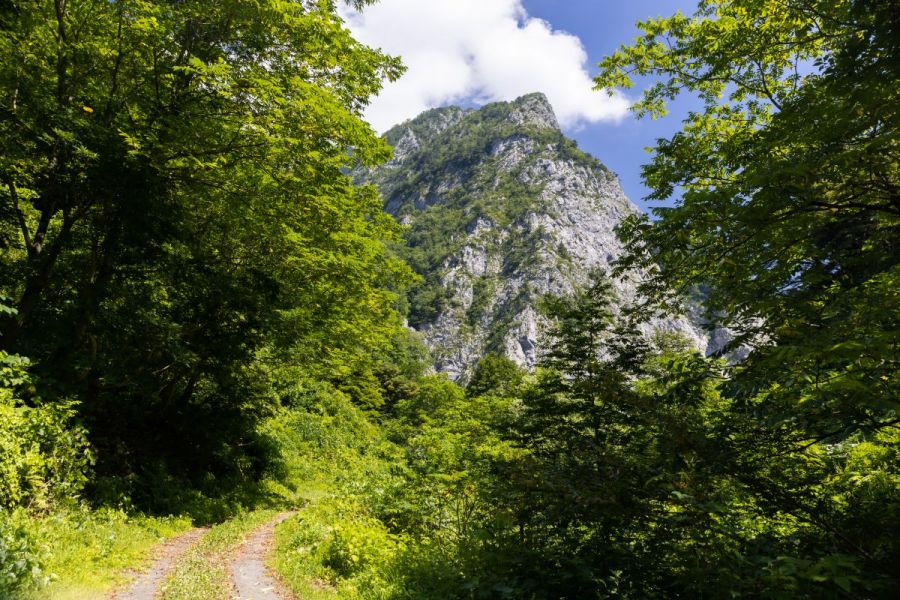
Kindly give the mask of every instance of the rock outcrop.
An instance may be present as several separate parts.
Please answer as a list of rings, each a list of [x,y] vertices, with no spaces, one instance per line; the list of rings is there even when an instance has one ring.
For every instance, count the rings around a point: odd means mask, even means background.
[[[477,360],[487,352],[501,352],[521,365],[533,367],[541,352],[543,323],[536,304],[544,294],[564,295],[585,284],[594,269],[606,269],[624,250],[613,230],[623,219],[639,210],[624,195],[616,175],[562,134],[550,104],[542,94],[531,94],[509,103],[493,103],[475,111],[451,107],[431,110],[388,131],[387,139],[395,148],[394,158],[380,169],[356,173],[358,179],[378,184],[385,199],[385,209],[408,227],[404,255],[424,279],[410,294],[410,325],[422,332],[435,360],[435,368],[458,380],[466,380]],[[701,330],[684,319],[665,319],[646,324],[645,331],[662,330],[680,331],[702,350],[709,344]],[[634,301],[635,283],[621,278],[613,283],[622,303]]]

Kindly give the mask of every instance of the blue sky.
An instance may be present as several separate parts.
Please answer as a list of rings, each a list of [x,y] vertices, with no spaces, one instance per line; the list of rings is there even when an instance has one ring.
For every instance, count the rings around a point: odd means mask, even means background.
[[[555,27],[576,35],[584,46],[593,67],[604,56],[611,53],[623,43],[627,43],[640,33],[634,23],[649,17],[672,15],[678,10],[691,15],[697,3],[693,0],[524,0],[523,4],[530,15],[546,20]],[[566,133],[577,140],[581,148],[598,158],[618,174],[626,195],[645,210],[648,204],[641,200],[648,192],[640,180],[640,166],[648,161],[649,155],[644,148],[654,145],[656,139],[668,137],[680,129],[681,119],[691,110],[699,107],[695,100],[684,98],[672,105],[668,116],[659,120],[627,118],[617,123],[600,122],[567,129]],[[634,97],[650,81],[644,80],[628,93]]]
[[[648,205],[641,199],[648,193],[640,181],[640,166],[649,160],[644,148],[653,145],[657,138],[670,136],[679,129],[682,116],[693,107],[690,100],[679,101],[666,118],[655,121],[648,119],[636,120],[627,109],[629,101],[651,82],[640,80],[635,88],[612,98],[591,89],[597,61],[637,35],[636,21],[653,16],[693,12],[697,0],[426,0],[381,0],[361,13],[344,8],[344,17],[357,39],[401,57],[409,70],[399,81],[389,85],[367,110],[366,116],[380,132],[427,109],[448,104],[476,105],[499,100],[511,100],[527,92],[542,91],[548,96],[566,133],[618,174],[627,196],[644,209]]]

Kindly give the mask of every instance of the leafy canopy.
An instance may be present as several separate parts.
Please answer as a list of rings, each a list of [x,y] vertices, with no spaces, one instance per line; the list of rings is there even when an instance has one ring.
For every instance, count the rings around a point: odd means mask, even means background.
[[[346,172],[357,160],[370,165],[387,158],[390,149],[359,117],[369,98],[401,71],[399,61],[354,41],[331,1],[70,2],[4,3],[0,9],[0,286],[18,312],[0,315],[0,348],[31,358],[45,399],[69,396],[81,401],[79,411],[98,450],[100,473],[140,481],[174,474],[198,482],[257,476],[266,461],[254,426],[278,401],[271,382],[298,365],[309,375],[341,382],[363,402],[380,403],[372,372],[375,355],[400,328],[393,289],[402,289],[409,269],[386,254],[385,244],[399,235],[397,225],[383,213],[376,191],[353,186]]]
[[[898,398],[900,250],[900,135],[898,43],[896,9],[892,4],[839,0],[772,2],[762,0],[702,1],[694,17],[678,16],[641,23],[646,35],[604,60],[597,85],[628,85],[632,73],[659,77],[635,108],[639,114],[662,115],[665,101],[680,93],[698,94],[705,106],[688,117],[681,132],[659,143],[643,173],[655,199],[668,202],[654,209],[657,220],[633,219],[621,229],[631,251],[622,268],[643,267],[650,275],[642,291],[658,301],[670,290],[683,293],[700,286],[707,291],[707,318],[732,328],[733,346],[746,345],[754,350],[734,373],[734,393],[768,403],[773,418],[783,417],[786,435],[833,436],[838,439],[855,429],[877,427],[895,420]]]
[[[896,585],[896,530],[890,517],[900,502],[893,467],[874,459],[879,485],[859,471],[859,456],[893,455],[897,449],[900,367],[900,143],[898,21],[896,3],[847,0],[704,0],[693,16],[678,15],[642,22],[643,35],[602,62],[598,86],[630,85],[633,74],[658,78],[636,106],[638,115],[662,116],[666,102],[679,94],[696,94],[704,104],[671,139],[660,140],[642,174],[660,205],[653,210],[657,219],[633,218],[620,229],[630,251],[619,267],[642,269],[648,307],[661,307],[703,289],[708,320],[728,327],[734,336],[728,349],[747,348],[747,358],[728,367],[721,387],[726,402],[715,412],[717,436],[728,449],[714,460],[717,468],[732,473],[766,524],[798,522],[796,551],[785,552],[790,526],[758,540],[757,556],[783,551],[786,558],[771,563],[774,590],[806,580],[827,582],[828,594],[842,594],[859,584],[876,596]],[[869,511],[871,493],[885,512],[880,518]],[[855,492],[845,486],[848,477],[863,486]]]

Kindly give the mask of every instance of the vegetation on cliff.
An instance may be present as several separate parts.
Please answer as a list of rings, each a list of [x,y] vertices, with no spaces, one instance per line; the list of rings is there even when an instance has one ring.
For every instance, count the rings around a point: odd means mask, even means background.
[[[373,187],[353,185],[351,170],[389,159],[388,145],[359,118],[363,105],[400,67],[398,61],[357,43],[342,26],[334,2],[39,2],[0,5],[0,596],[16,598],[102,595],[162,539],[199,522],[227,522],[205,536],[168,579],[168,597],[209,597],[228,586],[219,560],[276,506],[298,509],[277,531],[274,566],[291,589],[311,598],[894,598],[900,588],[900,423],[897,416],[900,351],[898,60],[896,6],[855,0],[703,0],[696,13],[643,22],[644,35],[602,62],[600,86],[627,86],[633,73],[658,77],[635,110],[657,116],[677,93],[697,93],[706,103],[671,140],[661,140],[644,175],[662,204],[654,219],[632,214],[619,228],[625,251],[612,274],[596,270],[560,294],[533,293],[550,341],[531,373],[495,353],[480,358],[466,388],[427,370],[433,360],[403,318],[426,319],[438,300],[429,276],[459,232],[481,219],[511,224],[544,196],[505,178],[467,214],[460,189],[433,190],[423,182],[436,172],[461,172],[477,183],[484,172],[464,170],[522,132],[607,182],[605,172],[563,140],[533,97],[478,113],[444,108],[406,126],[423,141],[440,126],[461,136],[440,155],[410,154],[418,171],[382,170],[397,192],[385,199],[401,218],[439,191],[439,210],[407,231],[409,266],[397,256],[402,233]],[[708,321],[727,326],[749,354],[739,362],[703,355],[676,334],[642,335],[635,325],[692,299],[700,288]],[[512,251],[509,265],[474,288],[464,325],[476,331],[495,284],[530,268]],[[622,307],[615,277],[628,271],[642,276],[641,305]]]

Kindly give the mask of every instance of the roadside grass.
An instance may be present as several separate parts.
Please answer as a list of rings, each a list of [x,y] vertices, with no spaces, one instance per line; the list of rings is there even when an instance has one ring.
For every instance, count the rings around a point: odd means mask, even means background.
[[[25,600],[96,600],[117,585],[127,581],[129,571],[140,569],[152,560],[153,548],[167,538],[192,528],[191,519],[184,517],[151,517],[127,514],[121,510],[103,509],[96,511],[73,509],[31,519],[28,529],[41,551],[44,583],[20,594],[18,598]]]
[[[213,527],[187,552],[161,587],[161,600],[219,600],[232,597],[231,573],[229,571],[230,558],[234,551],[243,541],[246,535],[273,518],[279,511],[267,509],[247,512],[237,515],[230,520]]]
[[[273,556],[271,566],[295,595],[306,600],[332,600],[345,596],[340,594],[333,582],[333,573],[326,569],[312,552],[314,542],[323,540],[327,532],[323,528],[319,528],[309,522],[310,512],[315,504],[306,508],[302,513],[287,520],[276,530]]]
[[[369,500],[378,497],[391,485],[394,467],[403,459],[398,449],[383,436],[345,395],[331,390],[318,390],[308,410],[294,410],[270,422],[270,430],[282,449],[284,460],[284,479],[300,510],[275,529],[274,549],[268,566],[296,596],[305,600],[340,600],[388,598],[397,590],[394,583],[396,558],[405,548],[403,540],[389,533],[387,529],[372,513]]]
[[[395,567],[406,548],[403,539],[393,534],[360,503],[335,494],[321,497],[279,526],[275,532],[275,546],[270,566],[296,595],[304,600],[365,599],[391,598],[397,589],[395,578]]]

